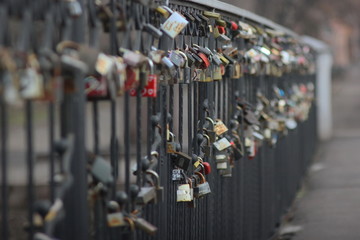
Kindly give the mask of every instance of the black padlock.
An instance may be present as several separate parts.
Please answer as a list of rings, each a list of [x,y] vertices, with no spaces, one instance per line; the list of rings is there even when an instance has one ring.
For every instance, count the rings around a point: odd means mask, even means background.
[[[184,170],[185,171],[187,171],[189,168],[191,164],[192,160],[192,158],[188,155],[182,152],[177,152],[172,154],[171,153],[171,157],[175,166]]]

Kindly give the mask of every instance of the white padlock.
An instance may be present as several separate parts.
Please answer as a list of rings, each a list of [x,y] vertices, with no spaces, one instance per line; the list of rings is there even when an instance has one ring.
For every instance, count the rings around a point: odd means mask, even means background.
[[[173,12],[169,18],[162,24],[161,29],[162,31],[170,37],[174,39],[183,29],[187,26],[188,22],[184,16],[177,12]]]

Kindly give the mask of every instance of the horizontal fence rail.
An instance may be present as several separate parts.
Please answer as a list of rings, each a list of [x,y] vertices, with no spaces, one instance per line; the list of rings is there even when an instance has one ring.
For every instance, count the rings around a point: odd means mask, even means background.
[[[295,33],[256,15],[215,1],[169,1],[165,2],[146,0],[94,1],[5,0],[0,2],[0,89],[1,239],[109,239],[229,239],[264,240],[273,238],[293,201],[316,149],[316,67],[314,50],[300,41]]]

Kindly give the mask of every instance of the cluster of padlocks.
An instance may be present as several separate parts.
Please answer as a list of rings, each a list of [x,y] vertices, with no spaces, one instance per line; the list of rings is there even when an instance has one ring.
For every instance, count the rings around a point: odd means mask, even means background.
[[[257,23],[247,22],[239,17],[174,5],[163,6],[147,1],[123,1],[126,5],[111,1],[108,5],[98,1],[90,1],[85,7],[77,1],[55,1],[51,4],[46,1],[45,14],[38,19],[35,8],[24,9],[21,15],[20,31],[15,48],[3,35],[12,21],[18,20],[5,4],[1,6],[2,15],[0,61],[1,80],[0,97],[9,105],[18,105],[23,101],[48,101],[59,103],[80,89],[83,97],[90,101],[113,100],[124,97],[149,98],[160,101],[159,90],[160,86],[199,86],[224,81],[242,81],[244,76],[261,78],[266,82],[267,77],[278,78],[282,81],[292,74],[307,75],[314,74],[315,69],[312,49],[287,33]],[[111,230],[106,234],[116,238],[116,231],[131,232],[139,229],[151,235],[156,234],[157,228],[144,218],[142,211],[147,205],[161,202],[167,193],[161,184],[158,169],[159,159],[165,157],[172,166],[171,179],[176,186],[175,204],[188,203],[188,207],[195,208],[197,200],[211,194],[211,186],[207,180],[208,175],[218,170],[219,177],[230,178],[236,161],[250,161],[255,158],[259,148],[265,144],[275,147],[279,138],[287,136],[288,132],[296,129],[298,124],[307,120],[315,95],[315,85],[307,80],[297,83],[272,85],[266,92],[260,87],[256,90],[255,97],[251,102],[239,92],[233,92],[228,109],[230,118],[224,119],[214,111],[216,101],[229,95],[217,94],[217,98],[204,96],[205,101],[196,102],[201,105],[193,131],[191,142],[178,141],[169,120],[162,114],[152,114],[149,123],[151,145],[149,153],[138,160],[132,171],[138,178],[137,184],[131,185],[127,192],[120,191],[110,194],[112,188],[116,188],[113,166],[98,154],[87,153],[87,172],[89,176],[89,206],[104,208],[106,218],[102,219]],[[67,138],[55,143],[55,151],[63,158],[61,171],[56,178],[57,186],[56,200],[50,204],[42,202],[36,203],[34,213],[35,239],[53,239],[56,226],[66,212],[63,202],[67,189],[74,183],[70,169],[71,154],[77,150],[71,133]],[[89,42],[73,41],[71,35],[72,25],[85,14],[89,22],[87,35]],[[41,38],[35,37],[35,20],[43,22]],[[110,47],[101,47],[100,34],[109,35]],[[166,143],[165,151],[158,150]],[[99,205],[97,198],[105,199]],[[99,221],[95,217],[91,215],[92,221]],[[204,92],[198,91],[199,99]]]

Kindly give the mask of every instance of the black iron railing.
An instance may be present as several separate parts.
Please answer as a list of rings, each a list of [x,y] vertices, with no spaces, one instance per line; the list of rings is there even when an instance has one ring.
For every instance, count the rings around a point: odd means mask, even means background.
[[[172,1],[167,5],[150,1],[57,1],[8,1],[1,1],[0,51],[1,201],[1,239],[269,239],[276,234],[282,218],[293,201],[316,149],[316,124],[314,52],[289,31],[276,25],[239,15],[231,9],[226,11],[190,2]]]

